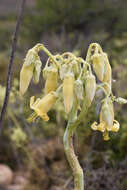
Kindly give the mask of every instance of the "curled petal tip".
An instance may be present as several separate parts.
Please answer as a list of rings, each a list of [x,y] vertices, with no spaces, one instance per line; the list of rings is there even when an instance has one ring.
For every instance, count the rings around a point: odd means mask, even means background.
[[[97,122],[94,122],[91,126],[92,129],[96,131],[98,127],[97,124]]]
[[[120,123],[119,125],[118,121],[114,120],[114,123],[111,129],[112,132],[118,132],[120,127]]]
[[[102,132],[106,131],[105,130],[105,124],[103,122],[99,124],[97,128],[97,130],[101,131]]]

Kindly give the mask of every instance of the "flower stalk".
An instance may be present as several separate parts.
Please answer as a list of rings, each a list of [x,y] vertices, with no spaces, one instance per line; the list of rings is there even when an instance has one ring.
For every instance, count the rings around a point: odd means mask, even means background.
[[[73,139],[74,133],[76,129],[77,126],[79,125],[83,118],[87,113],[88,107],[88,103],[86,102],[84,103],[83,108],[83,109],[77,119],[77,107],[78,105],[76,101],[75,104],[72,109],[71,113],[70,113],[67,126],[65,131],[63,140],[64,144],[64,148],[66,156],[72,170],[74,178],[74,190],[84,190],[84,178],[83,171],[80,165],[76,155],[75,155],[73,143]]]

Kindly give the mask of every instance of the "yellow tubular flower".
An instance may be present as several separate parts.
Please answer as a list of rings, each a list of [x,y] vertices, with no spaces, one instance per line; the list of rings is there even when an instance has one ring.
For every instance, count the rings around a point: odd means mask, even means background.
[[[87,76],[86,79],[85,87],[87,102],[88,100],[89,106],[90,106],[92,102],[95,95],[96,89],[96,80],[94,75],[92,74],[91,74]]]
[[[47,94],[52,91],[55,91],[57,87],[58,77],[58,72],[56,68],[52,68],[51,70],[47,71],[46,77],[45,90],[45,94]]]
[[[91,59],[92,61],[92,63],[93,69],[97,76],[100,81],[103,81],[104,75],[104,65],[105,67],[104,59],[102,55],[102,54],[97,53],[93,55]]]
[[[71,110],[73,104],[73,100],[74,96],[73,98],[74,94],[74,78],[73,74],[69,73],[71,74],[69,74],[64,77],[63,84],[63,90],[64,104],[66,113],[69,113]]]
[[[110,131],[112,126],[113,126],[114,116],[113,104],[111,100],[109,99],[110,100],[106,100],[102,105],[100,116],[100,120],[101,124],[103,121],[105,123],[107,127],[106,127],[108,131]]]
[[[21,94],[24,94],[26,91],[28,87],[33,75],[34,65],[32,64],[28,66],[24,65],[22,67],[20,74],[20,90]]]
[[[105,83],[105,82],[109,84],[110,89],[109,88],[105,85],[104,87],[108,93],[109,91],[109,89],[110,91],[112,87],[111,83],[112,77],[112,72],[111,67],[109,62],[108,57],[106,53],[103,53],[103,55],[105,62],[105,66],[104,77],[102,82]]]
[[[100,113],[100,122],[98,125],[97,122],[94,122],[91,126],[92,129],[96,131],[97,130],[102,132],[103,134],[104,140],[106,141],[110,139],[109,135],[109,131],[114,132],[118,132],[118,131],[120,127],[120,123],[119,125],[118,121],[114,120],[112,124],[112,126],[108,126],[106,122],[103,120],[102,113]]]
[[[48,121],[49,119],[48,115],[47,114],[47,113],[51,108],[56,101],[57,97],[56,93],[52,91],[53,92],[51,92],[45,96],[41,99],[39,97],[34,103],[34,97],[35,96],[31,97],[30,102],[30,108],[34,110],[38,116],[40,116],[44,121]]]

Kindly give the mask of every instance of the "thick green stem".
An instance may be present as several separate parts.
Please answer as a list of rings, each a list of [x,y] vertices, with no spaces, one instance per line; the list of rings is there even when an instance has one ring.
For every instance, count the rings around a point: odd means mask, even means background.
[[[71,113],[70,114],[68,124],[66,129],[65,132],[63,140],[64,144],[65,153],[72,170],[74,178],[74,183],[75,187],[74,190],[84,190],[84,178],[83,171],[80,165],[76,155],[75,154],[73,144],[73,135],[77,126],[78,126],[81,121],[87,112],[88,108],[88,103],[86,102],[84,102],[83,108],[81,112],[78,117],[79,118],[75,118],[77,117],[77,105],[74,106]]]

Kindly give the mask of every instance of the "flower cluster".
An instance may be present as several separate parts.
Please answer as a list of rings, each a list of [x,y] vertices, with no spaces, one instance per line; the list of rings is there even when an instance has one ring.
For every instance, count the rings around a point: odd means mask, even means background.
[[[74,53],[67,52],[60,54],[53,55],[45,48],[43,44],[38,44],[34,47],[28,51],[20,75],[20,90],[23,95],[26,91],[32,78],[33,78],[36,83],[38,83],[42,64],[38,54],[39,51],[42,50],[47,53],[49,57],[47,61],[43,70],[43,76],[45,80],[45,84],[44,95],[42,98],[38,98],[34,103],[34,97],[31,97],[30,102],[30,108],[34,110],[34,114],[29,118],[29,121],[34,120],[37,116],[41,117],[45,121],[49,120],[47,113],[52,107],[58,98],[63,102],[66,114],[69,115],[75,103],[78,105],[76,109],[82,111],[83,107],[83,102],[87,102],[88,107],[90,107],[95,95],[97,89],[100,88],[104,91],[104,97],[101,103],[100,123],[94,122],[91,127],[93,130],[97,130],[102,132],[105,140],[109,140],[109,131],[116,132],[119,130],[119,123],[114,119],[114,115],[113,102],[115,101],[119,103],[127,103],[126,99],[120,98],[116,98],[112,93],[112,72],[110,64],[108,58],[107,54],[103,51],[100,45],[96,43],[92,43],[89,47],[87,53],[86,60],[73,54]],[[97,80],[99,82],[97,85]]]
[[[34,82],[37,83],[39,82],[40,73],[41,71],[41,67],[42,63],[39,56],[38,55],[37,48],[36,46],[34,47],[28,51],[28,52],[24,61],[24,63],[20,73],[20,90],[21,94],[24,94],[26,91],[33,76],[33,78]]]

